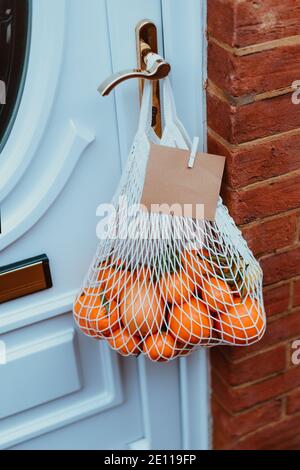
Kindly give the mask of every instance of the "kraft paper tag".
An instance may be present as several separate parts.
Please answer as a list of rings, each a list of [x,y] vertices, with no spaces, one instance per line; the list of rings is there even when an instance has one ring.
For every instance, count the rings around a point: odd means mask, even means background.
[[[149,211],[208,220],[213,222],[215,215],[225,163],[225,157],[199,152],[197,152],[192,169],[188,165],[191,151],[151,144],[150,154],[148,160],[144,186],[141,200],[141,204],[145,206]]]

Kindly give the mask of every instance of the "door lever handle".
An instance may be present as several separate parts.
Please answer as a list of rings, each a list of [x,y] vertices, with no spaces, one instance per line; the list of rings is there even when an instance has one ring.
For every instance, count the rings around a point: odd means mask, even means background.
[[[113,74],[100,84],[98,90],[102,96],[106,96],[120,83],[129,79],[134,78],[153,80],[157,80],[167,77],[171,69],[170,65],[166,62],[159,56],[150,52],[143,57],[146,64],[150,61],[148,60],[155,55],[155,60],[156,59],[152,65],[144,70],[139,69],[127,70],[119,72]]]
[[[160,99],[159,80],[168,76],[170,72],[171,68],[170,64],[165,61],[162,57],[158,55],[158,45],[157,30],[155,24],[151,21],[146,19],[139,22],[136,27],[137,64],[137,69],[121,71],[113,74],[100,84],[98,90],[102,96],[106,96],[120,83],[132,78],[138,78],[140,83],[140,98],[142,95],[144,80],[151,80],[153,92],[152,95],[152,127],[160,138],[162,130],[161,123],[161,106]]]

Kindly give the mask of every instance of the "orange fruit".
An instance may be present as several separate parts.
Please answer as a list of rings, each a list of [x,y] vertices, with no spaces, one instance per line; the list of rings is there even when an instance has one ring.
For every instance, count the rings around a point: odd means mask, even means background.
[[[110,334],[119,327],[118,318],[118,314],[117,303],[112,300],[109,303],[103,295],[98,309],[93,308],[89,315],[89,322],[91,326],[97,333],[106,336],[112,335]]]
[[[99,296],[99,291],[100,293],[99,287],[83,287],[83,292],[81,293],[87,296]]]
[[[122,259],[118,258],[112,258],[112,261],[115,266],[121,269],[124,269],[124,261]]]
[[[108,266],[108,262],[106,261],[99,266],[98,281],[100,284],[100,290],[104,292],[107,300],[117,300],[119,295],[123,288],[125,284],[129,281],[131,273],[127,271],[117,268],[112,265]]]
[[[143,352],[151,359],[155,361],[165,361],[175,356],[176,355],[175,342],[174,338],[169,334],[165,332],[157,332],[157,333],[150,335],[145,339],[143,348]]]
[[[182,255],[182,264],[186,272],[190,277],[191,278],[191,282],[195,283],[196,287],[201,286],[202,284],[202,274],[203,272],[198,255],[196,250],[185,250]]]
[[[118,328],[118,329],[114,331],[111,337],[107,339],[108,343],[110,344],[113,349],[117,351],[123,355],[137,355],[139,352],[139,347],[140,337],[132,335],[125,329]]]
[[[207,278],[209,279],[204,279],[203,284],[202,296],[211,312],[221,311],[223,312],[228,310],[232,306],[234,302],[232,293],[230,287],[223,281],[213,277]]]
[[[159,288],[162,296],[165,301],[169,303],[174,303],[179,304],[188,301],[192,292],[194,291],[195,287],[187,274],[183,271],[165,272],[159,281]]]
[[[95,295],[87,295],[84,293],[82,293],[75,302],[74,307],[74,315],[78,325],[81,330],[86,334],[93,337],[99,336],[93,329],[89,321],[89,317],[92,312],[98,312],[100,305],[100,297],[96,297]]]
[[[189,344],[198,344],[203,340],[209,338],[211,333],[212,320],[210,319],[209,312],[204,303],[200,299],[192,298],[190,302],[185,303],[180,306],[175,306],[170,315],[169,330],[175,339],[181,343],[186,347]]]
[[[211,259],[210,253],[207,249],[203,248],[201,248],[198,252],[198,256],[200,260],[200,264],[201,264],[203,270],[203,274],[206,276],[214,275],[213,262]]]
[[[256,340],[264,327],[264,322],[261,314],[260,313],[256,302],[248,297],[241,303],[239,298],[235,299],[235,305],[230,308],[227,313],[219,313],[215,321],[215,326],[222,338],[224,340],[230,343],[237,344],[247,344]]]
[[[123,289],[128,285],[129,285],[135,281],[134,276],[132,272],[125,270],[117,270],[112,278],[107,280],[107,288],[109,288],[120,294]]]
[[[123,326],[129,330],[132,335],[139,334],[145,336],[152,332],[153,333],[157,332],[163,321],[164,305],[158,291],[151,283],[143,282],[140,286],[138,282],[136,282],[124,288],[121,294],[120,309],[120,316]]]
[[[185,270],[190,277],[192,283],[195,283],[196,289],[202,286],[203,280],[203,276],[207,276],[207,275],[212,273],[212,271],[209,261],[200,256],[199,252],[196,250],[185,250],[182,255],[182,264]]]
[[[100,265],[98,274],[97,279],[99,283],[100,290],[104,292],[108,300],[113,299],[116,295],[118,291],[117,289],[114,289],[114,286],[117,285],[118,279],[118,272],[113,265],[107,266],[108,262],[106,261]]]
[[[152,277],[152,274],[150,268],[147,266],[140,266],[133,271],[133,275],[135,280],[138,280],[139,284],[141,284],[145,281],[150,281]]]

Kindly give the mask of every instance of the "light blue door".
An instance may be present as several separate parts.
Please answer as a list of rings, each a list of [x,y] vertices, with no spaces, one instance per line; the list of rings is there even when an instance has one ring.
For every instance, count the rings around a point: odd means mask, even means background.
[[[96,248],[96,207],[100,202],[109,201],[116,187],[136,126],[139,107],[137,82],[125,83],[109,98],[101,98],[96,90],[99,83],[114,71],[136,67],[134,27],[140,19],[149,18],[156,23],[160,32],[160,50],[172,64],[174,87],[180,115],[191,133],[204,133],[202,84],[205,65],[202,61],[204,12],[200,0],[126,0],[31,0],[31,39],[24,90],[14,125],[0,157],[0,192],[2,227],[0,238],[0,266],[44,253],[49,257],[53,282],[51,289],[0,305],[0,338],[6,346],[6,364],[0,364],[0,448],[27,449],[183,449],[208,447],[208,411],[206,354],[202,351],[188,358],[173,361],[169,364],[154,364],[144,358],[120,358],[102,342],[96,342],[77,332],[71,314],[72,302]]]

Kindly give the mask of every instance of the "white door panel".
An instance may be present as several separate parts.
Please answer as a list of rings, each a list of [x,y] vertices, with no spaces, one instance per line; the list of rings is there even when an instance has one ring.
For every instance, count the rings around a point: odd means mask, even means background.
[[[95,210],[98,204],[111,198],[120,175],[119,150],[117,136],[115,108],[113,103],[104,100],[101,104],[97,91],[99,76],[107,76],[111,72],[104,1],[90,0],[91,9],[83,8],[80,0],[67,1],[68,15],[64,15],[64,58],[58,65],[60,78],[51,111],[47,116],[43,137],[37,149],[34,142],[36,135],[31,136],[32,161],[18,184],[1,205],[3,233],[0,237],[0,243],[6,244],[6,240],[13,236],[19,241],[1,252],[1,264],[7,264],[45,251],[50,259],[53,282],[53,289],[8,303],[0,307],[4,312],[0,318],[0,326],[5,327],[5,320],[18,319],[18,311],[42,302],[53,301],[56,296],[72,296],[80,284],[97,245]],[[48,21],[54,23],[61,2],[56,0],[56,7],[53,11],[53,2],[43,0],[44,5],[49,5]],[[38,19],[33,25],[33,42],[38,39],[39,28]],[[58,73],[50,62],[48,72],[54,76]],[[81,49],[83,40],[85,50],[93,49],[93,53],[84,54]],[[35,12],[37,2],[33,2],[33,19]],[[27,80],[31,80],[30,63]],[[28,93],[34,95],[35,89],[29,89]],[[36,38],[34,29],[35,23],[38,29]],[[39,124],[35,130],[39,138]],[[27,99],[25,89],[23,99]],[[10,138],[23,138],[15,135]],[[23,235],[24,230],[31,228]]]
[[[145,448],[152,449],[208,448],[207,371],[206,356],[203,352],[166,364],[155,364],[143,358],[121,358],[104,344],[91,340],[78,332],[72,318],[71,309],[74,295],[80,286],[96,248],[96,208],[99,203],[110,200],[116,187],[135,132],[139,110],[138,81],[123,82],[108,98],[101,98],[97,91],[98,84],[113,72],[136,67],[135,26],[140,19],[149,18],[157,24],[161,54],[165,51],[173,69],[173,82],[181,116],[191,133],[203,134],[203,103],[201,58],[204,13],[198,0],[190,0],[187,9],[178,0],[88,0],[32,0],[32,37],[26,82],[15,125],[1,155],[0,166],[0,197],[2,224],[0,239],[0,266],[44,253],[49,257],[53,284],[50,289],[0,305],[0,338],[6,342],[8,363],[0,366],[0,379],[6,383],[0,392],[0,448],[31,449],[86,449]],[[189,43],[189,33],[198,39],[199,46],[184,55],[183,67],[199,68],[198,76],[189,75],[186,85],[180,57]],[[192,15],[199,15],[197,26]]]

